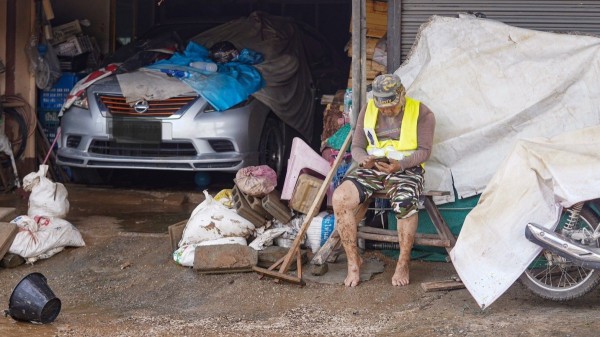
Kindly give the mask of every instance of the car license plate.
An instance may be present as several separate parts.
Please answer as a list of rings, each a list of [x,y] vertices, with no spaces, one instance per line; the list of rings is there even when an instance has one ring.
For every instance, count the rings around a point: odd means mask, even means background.
[[[159,121],[146,121],[118,118],[112,118],[108,120],[108,129],[111,136],[111,140],[120,143],[131,143],[154,144],[160,143],[162,138],[162,123]]]

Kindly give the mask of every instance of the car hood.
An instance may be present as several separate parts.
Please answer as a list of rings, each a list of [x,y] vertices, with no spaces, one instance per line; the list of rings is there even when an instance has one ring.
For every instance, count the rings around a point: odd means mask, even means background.
[[[153,100],[164,100],[172,97],[184,95],[198,95],[189,86],[179,80],[167,76],[161,73],[154,71],[139,70],[134,72],[108,76],[98,81],[91,86],[89,90],[95,93],[99,93],[121,95],[125,97],[128,102],[133,102],[140,99]]]

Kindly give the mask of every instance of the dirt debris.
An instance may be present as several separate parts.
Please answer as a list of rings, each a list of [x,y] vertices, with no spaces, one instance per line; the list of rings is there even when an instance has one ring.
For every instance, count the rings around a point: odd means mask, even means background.
[[[538,298],[516,283],[489,308],[482,312],[466,289],[441,292],[424,292],[419,283],[452,278],[456,273],[451,263],[412,262],[411,284],[405,287],[392,287],[391,282],[395,261],[377,252],[369,252],[385,262],[385,272],[355,288],[309,282],[303,288],[287,283],[278,284],[268,277],[260,281],[255,273],[204,275],[177,265],[172,261],[167,226],[177,222],[195,206],[168,205],[156,206],[148,202],[139,205],[130,201],[124,208],[113,205],[109,200],[120,200],[118,191],[97,191],[94,202],[69,187],[72,210],[67,219],[80,230],[87,245],[80,248],[69,248],[49,259],[11,269],[0,269],[0,302],[5,310],[13,288],[21,278],[32,272],[40,272],[47,277],[49,286],[62,301],[62,311],[52,324],[38,325],[14,321],[9,317],[0,317],[0,336],[22,337],[31,336],[270,336],[426,336],[596,336],[600,314],[597,290],[585,298],[566,303],[556,303]],[[129,231],[127,224],[140,221],[153,228],[152,232]],[[0,199],[4,205],[24,207],[10,196],[4,196]],[[135,198],[135,191],[127,190],[126,198]],[[156,224],[157,219],[162,222],[162,227]]]

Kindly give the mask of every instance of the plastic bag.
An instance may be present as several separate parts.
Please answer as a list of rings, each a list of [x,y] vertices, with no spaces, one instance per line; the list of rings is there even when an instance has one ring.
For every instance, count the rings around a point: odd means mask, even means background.
[[[204,194],[206,199],[195,208],[190,217],[185,227],[179,247],[191,244],[228,237],[247,237],[252,234],[255,228],[252,223],[236,213],[234,210],[228,208],[211,197],[205,189]]]
[[[273,191],[277,185],[277,174],[273,169],[266,165],[262,165],[258,166],[252,166],[243,168],[238,171],[234,180],[236,185],[240,190],[242,192],[248,195],[256,197],[263,197]]]
[[[20,228],[9,250],[10,253],[16,254],[28,259],[28,262],[33,262],[41,258],[47,258],[55,254],[61,250],[60,247],[72,246],[76,247],[85,246],[85,243],[79,231],[69,222],[63,219],[51,217],[39,216],[31,217],[23,215],[15,218],[11,222],[16,224]]]
[[[232,189],[224,189],[215,195],[214,199],[229,208],[233,208],[234,206],[233,202]]]
[[[387,32],[376,44],[373,56],[373,61],[381,65],[386,66],[387,66]]]
[[[48,165],[40,165],[39,171],[30,173],[23,178],[23,187],[25,191],[30,191],[29,204],[27,215],[31,217],[38,216],[65,218],[69,211],[70,205],[68,199],[68,193],[65,187],[62,183],[56,183],[47,178],[46,175],[48,169]]]

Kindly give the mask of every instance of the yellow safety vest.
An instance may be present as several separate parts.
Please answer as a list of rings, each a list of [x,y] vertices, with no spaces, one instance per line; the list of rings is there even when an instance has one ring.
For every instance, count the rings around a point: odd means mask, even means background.
[[[385,156],[391,159],[400,160],[414,152],[418,148],[417,133],[417,125],[419,114],[420,101],[415,100],[406,96],[406,103],[404,109],[404,115],[402,121],[399,140],[387,140],[380,142],[377,137],[375,130],[379,110],[375,105],[373,99],[369,100],[364,118],[364,131],[368,142],[367,151],[368,155]]]

